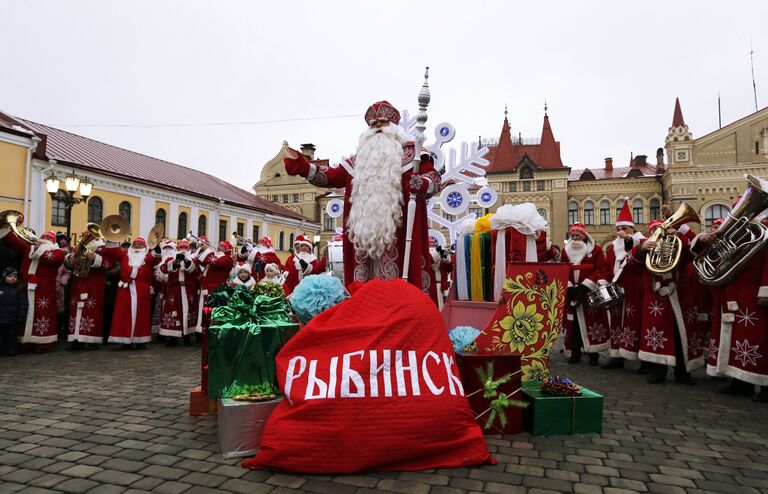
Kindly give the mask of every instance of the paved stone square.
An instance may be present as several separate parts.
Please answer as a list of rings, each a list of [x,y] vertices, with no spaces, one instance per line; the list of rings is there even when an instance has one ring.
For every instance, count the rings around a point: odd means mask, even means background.
[[[714,388],[723,384],[711,382],[700,369],[696,374],[699,386],[667,385],[650,386],[631,369],[607,371],[585,365],[568,366],[560,353],[553,354],[553,370],[605,395],[604,434],[532,438],[526,434],[487,437],[489,448],[499,462],[496,466],[416,472],[374,473],[346,476],[297,475],[241,469],[237,459],[225,460],[218,453],[215,418],[197,418],[188,416],[188,393],[199,381],[199,347],[166,348],[153,343],[148,350],[125,352],[108,349],[74,353],[59,350],[50,354],[0,357],[0,493],[88,492],[92,494],[154,492],[168,494],[213,492],[264,493],[316,492],[348,494],[386,491],[416,494],[563,492],[619,494],[633,492],[680,494],[713,492],[744,493],[768,492],[768,407],[747,399],[717,395]]]

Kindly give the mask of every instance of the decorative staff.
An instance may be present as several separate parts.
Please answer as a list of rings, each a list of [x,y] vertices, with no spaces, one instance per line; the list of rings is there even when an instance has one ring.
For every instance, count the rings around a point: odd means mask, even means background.
[[[431,99],[428,84],[428,71],[429,67],[427,66],[425,71],[424,82],[418,96],[419,111],[417,115],[417,119],[415,141],[415,156],[413,162],[413,168],[412,177],[418,177],[420,166],[421,156],[423,145],[426,139],[424,132],[426,129],[426,122],[428,118],[427,111],[427,107]],[[412,236],[413,232],[416,206],[416,192],[410,192],[407,211],[406,234],[402,278],[407,281],[408,277],[411,253]]]

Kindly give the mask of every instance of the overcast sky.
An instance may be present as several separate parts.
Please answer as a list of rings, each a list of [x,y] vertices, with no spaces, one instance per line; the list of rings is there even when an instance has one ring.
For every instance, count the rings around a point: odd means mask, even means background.
[[[566,166],[577,168],[601,166],[608,155],[624,167],[632,154],[647,154],[652,163],[671,123],[675,97],[680,97],[685,120],[696,138],[717,129],[717,93],[721,93],[724,124],[754,112],[749,50],[752,37],[759,107],[768,106],[768,1],[724,2],[694,1],[590,2],[348,1],[78,1],[0,0],[0,74],[0,110],[214,174],[248,190],[258,179],[261,166],[278,152],[283,139],[295,146],[309,141],[317,145],[317,157],[335,159],[354,151],[358,136],[364,129],[362,115],[369,104],[382,98],[414,113],[425,64],[430,66],[431,101],[428,124],[450,121],[458,128],[455,143],[499,136],[506,102],[513,133],[536,138],[541,133],[544,99],[548,102],[550,120]],[[178,127],[161,125],[269,121],[273,123]]]

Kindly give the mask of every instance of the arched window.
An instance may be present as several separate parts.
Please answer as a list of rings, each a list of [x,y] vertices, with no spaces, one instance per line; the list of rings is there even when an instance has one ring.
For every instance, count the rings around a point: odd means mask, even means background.
[[[721,218],[725,218],[730,211],[730,209],[728,206],[721,204],[715,204],[708,207],[705,211],[705,225],[706,231],[711,230],[712,224],[714,220]]]
[[[178,223],[177,238],[180,239],[185,238],[187,231],[187,224],[188,216],[186,212],[182,212],[179,214]]]
[[[584,203],[584,223],[587,225],[594,225],[594,204],[591,200]]]
[[[166,212],[163,208],[159,208],[156,212],[155,219],[155,224],[162,224],[165,230],[166,227],[167,229],[166,218]],[[183,238],[185,238],[180,236],[179,239]]]
[[[88,204],[88,222],[95,223],[100,223],[103,219],[103,203],[102,199],[97,196],[89,197]]]
[[[617,219],[624,205],[625,201],[624,199],[620,199],[616,201],[616,217]]]
[[[600,204],[600,224],[604,225],[611,224],[610,215],[610,204],[608,200],[603,200]]]
[[[285,233],[281,231],[279,234],[279,249],[280,251],[284,251],[285,249]]]
[[[636,225],[644,223],[643,212],[643,202],[639,199],[635,199],[632,204],[632,213],[633,221]]]
[[[651,199],[649,206],[649,213],[650,217],[649,220],[652,221],[660,219],[660,200],[653,198],[655,199]]]
[[[124,201],[122,202],[121,202],[118,209],[119,215],[125,219],[130,223],[131,221],[131,205],[128,201]]]
[[[578,222],[578,203],[571,201],[568,205],[568,224],[571,225]]]
[[[295,238],[295,234],[293,233],[291,233],[290,236],[290,244],[288,245],[293,246],[294,244]]]
[[[67,222],[67,216],[66,199],[68,195],[64,190],[58,190],[52,199],[51,206],[52,206],[51,219],[52,226],[66,226]]]
[[[537,211],[540,216],[544,219],[547,220],[547,210],[544,208],[538,208]]]
[[[204,215],[200,215],[198,219],[198,223],[197,234],[199,236],[207,236],[207,217]]]

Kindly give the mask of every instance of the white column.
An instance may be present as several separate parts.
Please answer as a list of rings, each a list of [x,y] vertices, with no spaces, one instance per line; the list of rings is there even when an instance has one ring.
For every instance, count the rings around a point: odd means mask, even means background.
[[[196,206],[191,206],[190,211],[190,217],[188,225],[188,230],[185,234],[185,238],[189,233],[189,231],[193,231],[196,235],[200,235],[197,231],[198,222],[199,218],[199,208]]]
[[[47,193],[46,187],[42,175],[41,170],[33,168],[31,176],[31,193],[29,209],[29,217],[25,219],[25,223],[29,226],[34,229],[38,236],[44,232],[45,224],[45,217],[47,209],[50,205],[50,198]]]
[[[169,211],[169,216],[168,229],[166,233],[166,237],[175,238],[178,228],[178,217],[179,213],[178,208],[178,203],[174,202],[170,202]]]
[[[139,215],[139,224],[138,231],[132,231],[132,237],[142,236],[142,237],[146,236],[155,224],[155,214],[156,204],[154,198],[142,195],[140,196]]]
[[[217,210],[212,207],[210,212],[208,229],[209,231],[209,239],[215,247],[219,241],[218,237],[219,229],[219,215]]]
[[[247,239],[252,237],[252,228],[253,220],[249,218],[246,218],[243,236]],[[257,240],[255,239],[251,239],[255,242]]]

